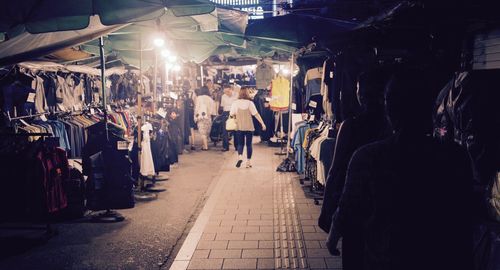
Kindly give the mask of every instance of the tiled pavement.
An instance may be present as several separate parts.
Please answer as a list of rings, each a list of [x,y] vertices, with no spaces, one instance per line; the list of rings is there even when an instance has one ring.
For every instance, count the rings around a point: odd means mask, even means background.
[[[326,234],[317,227],[317,219],[320,210],[319,206],[314,205],[313,200],[305,197],[296,175],[292,173],[280,173],[275,171],[283,156],[274,156],[275,149],[255,144],[253,163],[254,167],[250,169],[234,167],[236,156],[232,153],[225,154],[226,164],[219,173],[219,179],[213,183],[213,190],[207,202],[190,232],[170,269],[334,269],[342,269],[340,257],[330,256],[325,245]]]

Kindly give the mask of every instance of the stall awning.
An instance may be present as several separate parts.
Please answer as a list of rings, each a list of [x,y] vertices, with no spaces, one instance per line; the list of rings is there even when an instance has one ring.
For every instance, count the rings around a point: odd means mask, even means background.
[[[0,66],[4,66],[38,58],[42,56],[48,55],[62,49],[80,44],[117,30],[127,25],[106,26],[102,24],[97,16],[91,18],[89,26],[85,29],[77,30],[53,32],[49,33],[33,34],[25,32],[7,41],[0,43]]]
[[[201,63],[216,52],[220,46],[245,48],[246,44],[244,35],[248,20],[248,14],[237,10],[217,7],[213,12],[207,14],[192,16],[176,17],[173,13],[169,11],[163,16],[153,21],[146,21],[132,24],[108,36],[105,44],[107,52],[114,52],[119,58],[132,65],[139,66],[140,51],[142,51],[143,66],[152,65],[154,60],[152,37],[159,34],[164,33],[167,41],[167,47],[180,58],[185,61],[192,61],[197,63]],[[98,49],[96,41],[92,41],[80,46],[85,51],[96,54]]]
[[[7,32],[13,35],[20,27],[31,33],[44,33],[51,32],[83,29],[88,27],[90,23],[90,17],[98,15],[102,24],[107,26],[119,24],[123,24],[141,21],[153,20],[164,15],[168,9],[176,16],[188,16],[204,14],[212,12],[215,8],[215,4],[207,0],[102,0],[98,1],[94,0],[80,0],[76,1],[60,0],[22,0],[20,1],[10,1],[6,4],[3,4],[0,10],[0,32]]]

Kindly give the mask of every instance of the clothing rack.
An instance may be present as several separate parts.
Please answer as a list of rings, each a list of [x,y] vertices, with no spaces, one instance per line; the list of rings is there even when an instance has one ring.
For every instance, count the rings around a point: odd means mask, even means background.
[[[0,133],[0,137],[30,137],[34,136],[43,137],[50,137],[54,136],[50,133]]]
[[[324,187],[318,180],[317,162],[321,162],[320,160],[316,160],[311,156],[310,149],[307,149],[306,156],[305,180],[307,180],[310,182],[309,189],[310,194],[314,200],[314,204],[319,205],[319,202],[323,200]],[[330,130],[333,126],[332,120],[322,119],[316,119],[313,121],[307,121],[310,122],[314,122],[319,123],[318,129],[322,131],[326,129]],[[304,181],[302,180],[299,182],[304,186]],[[308,147],[310,147],[313,142],[310,142]]]
[[[9,122],[13,121],[14,120],[25,119],[37,117],[49,114],[47,113],[42,113],[32,114],[24,116],[12,117],[11,118],[10,113],[8,110],[7,115]]]
[[[53,229],[49,220],[47,218],[47,222],[44,227],[32,227],[22,226],[24,227],[16,226],[2,226],[0,227],[1,229],[14,230],[45,230],[45,236],[50,238],[51,237],[57,234],[57,230]],[[50,137],[54,136],[50,133],[0,133],[0,137],[33,137],[37,136],[42,138],[42,140],[46,137]]]
[[[29,115],[15,117],[11,117],[10,114],[10,112],[7,112],[7,116],[10,123],[11,122],[14,120],[26,119],[43,116],[46,115],[55,115],[68,113],[67,114],[77,113],[78,112],[64,111],[57,111],[55,112],[48,112],[33,114],[30,113]],[[77,111],[80,112],[84,112],[82,111]]]

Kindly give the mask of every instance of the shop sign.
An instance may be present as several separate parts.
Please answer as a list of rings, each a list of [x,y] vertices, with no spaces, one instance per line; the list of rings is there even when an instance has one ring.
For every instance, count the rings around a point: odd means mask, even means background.
[[[213,2],[220,5],[243,11],[248,12],[250,20],[259,19],[263,19],[268,17],[272,17],[273,13],[273,3],[276,1],[266,0],[210,0]]]

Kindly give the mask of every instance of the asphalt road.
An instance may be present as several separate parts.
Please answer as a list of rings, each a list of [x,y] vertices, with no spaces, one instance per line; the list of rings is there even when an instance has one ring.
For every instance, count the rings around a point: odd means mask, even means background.
[[[206,152],[199,151],[181,156],[180,164],[169,173],[170,179],[160,185],[168,190],[159,194],[158,199],[153,201],[136,203],[136,208],[118,211],[127,218],[123,222],[106,224],[89,222],[85,219],[73,222],[60,223],[53,226],[58,229],[58,234],[47,241],[40,240],[40,231],[8,231],[10,237],[6,238],[6,231],[0,230],[0,269],[18,270],[23,269],[131,269],[167,269],[182,244],[183,238],[188,232],[198,213],[204,204],[210,184],[219,171],[224,161],[224,156],[222,152],[214,150]]]

